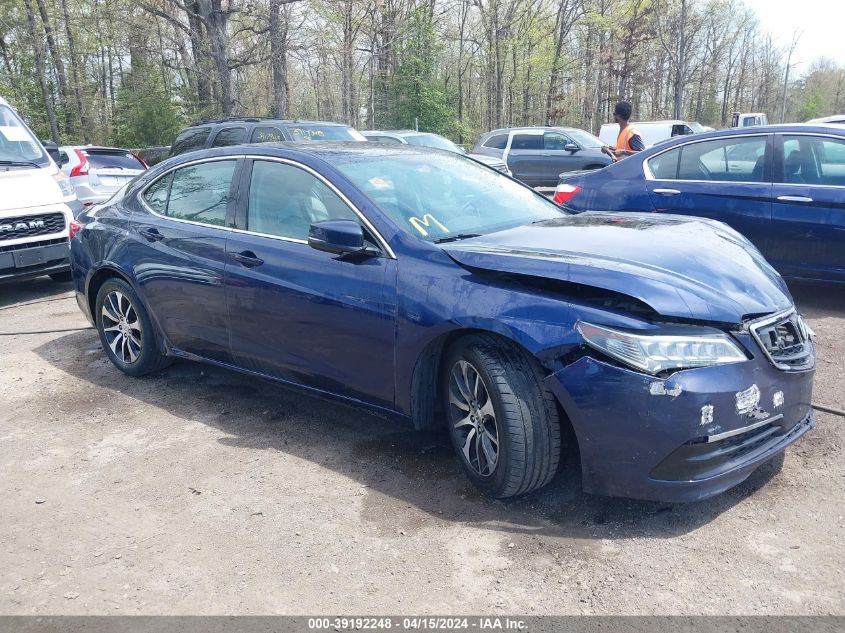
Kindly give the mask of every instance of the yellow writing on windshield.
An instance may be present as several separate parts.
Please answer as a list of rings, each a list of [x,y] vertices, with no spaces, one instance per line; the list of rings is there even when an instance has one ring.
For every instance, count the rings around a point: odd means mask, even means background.
[[[444,233],[448,233],[449,229],[438,220],[431,214],[425,214],[421,219],[415,216],[409,218],[410,223],[419,233],[425,237],[429,236],[429,232],[425,229],[429,228],[433,225]]]

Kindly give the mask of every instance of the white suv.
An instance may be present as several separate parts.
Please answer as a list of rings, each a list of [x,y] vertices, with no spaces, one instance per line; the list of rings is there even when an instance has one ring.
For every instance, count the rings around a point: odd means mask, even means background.
[[[44,147],[5,100],[0,97],[0,282],[48,275],[57,280],[66,281],[70,279],[69,256],[69,230],[74,217],[72,209],[79,205],[69,180],[59,169]]]

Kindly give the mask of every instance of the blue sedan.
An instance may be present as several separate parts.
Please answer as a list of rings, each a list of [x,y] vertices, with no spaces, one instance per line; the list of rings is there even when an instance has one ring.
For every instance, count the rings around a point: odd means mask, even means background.
[[[728,130],[683,137],[661,144],[599,171],[573,176],[562,174],[555,200],[578,212],[590,210],[652,212],[693,215],[725,222],[751,240],[778,271],[786,277],[819,281],[845,282],[845,126],[793,124]]]
[[[211,363],[380,411],[419,429],[445,426],[468,477],[485,493],[498,499],[524,494],[547,484],[558,470],[562,438],[576,438],[587,492],[649,499],[694,500],[731,488],[803,435],[815,423],[811,403],[816,350],[782,279],[747,240],[726,226],[705,219],[626,214],[570,214],[524,185],[462,156],[425,148],[394,148],[376,144],[244,145],[194,152],[168,160],[138,177],[107,203],[84,214],[71,227],[72,266],[78,305],[98,330],[104,352],[118,369],[134,377],[156,371],[177,358]]]

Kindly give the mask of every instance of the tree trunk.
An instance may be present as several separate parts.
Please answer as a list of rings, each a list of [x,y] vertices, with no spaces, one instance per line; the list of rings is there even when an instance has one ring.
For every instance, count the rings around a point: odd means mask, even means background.
[[[286,82],[287,56],[286,27],[284,34],[281,24],[282,20],[281,11],[282,0],[270,0],[269,7],[269,34],[271,55],[272,83],[273,99],[271,108],[273,116],[279,118],[286,118]]]
[[[32,4],[32,0],[24,0],[27,17],[28,27],[33,44],[36,69],[46,112],[52,140],[56,143],[60,143],[60,137],[56,117],[47,83],[42,49],[41,38],[38,36]]]
[[[91,133],[87,116],[84,107],[82,87],[78,71],[78,60],[76,52],[75,45],[67,4],[67,0],[61,0],[62,14],[66,32],[66,36],[68,44],[68,51],[71,70],[71,76],[73,83],[73,88],[79,126],[83,141],[86,145],[91,142]]]
[[[58,50],[46,6],[44,0],[37,0],[37,3],[43,26],[49,52],[56,70],[62,104],[64,115],[66,131],[70,134],[73,130],[73,120],[70,108],[70,101],[64,64]]]

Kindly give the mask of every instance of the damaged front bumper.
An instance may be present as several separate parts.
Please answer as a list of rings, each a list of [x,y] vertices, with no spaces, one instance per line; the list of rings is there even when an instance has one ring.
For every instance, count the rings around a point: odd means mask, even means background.
[[[586,355],[548,377],[547,382],[569,416],[578,439],[585,491],[596,494],[675,502],[697,500],[715,495],[742,482],[759,466],[784,450],[813,426],[816,420],[811,407],[814,370],[792,371],[779,370],[759,352],[754,359],[744,362],[679,371],[666,379],[650,376]],[[752,348],[750,339],[745,347]]]

